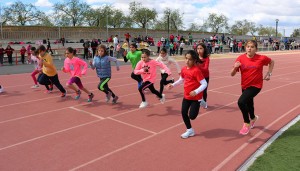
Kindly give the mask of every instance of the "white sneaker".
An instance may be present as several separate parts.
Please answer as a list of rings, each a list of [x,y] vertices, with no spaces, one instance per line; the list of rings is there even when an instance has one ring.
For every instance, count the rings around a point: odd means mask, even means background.
[[[144,108],[148,106],[148,102],[146,100],[145,102],[141,102],[140,106],[138,107],[140,108]]]
[[[162,94],[162,99],[161,97],[160,101],[163,105],[165,102],[165,94]]]
[[[193,129],[194,128],[189,128],[191,129],[187,129],[186,132],[181,135],[181,138],[185,139],[191,137],[195,135],[195,133]]]
[[[0,86],[0,93],[3,93],[4,92],[4,88]]]
[[[113,94],[109,91],[107,95],[106,96],[106,102],[109,102],[111,98],[112,95]]]
[[[206,102],[202,99],[200,102],[200,106],[201,106],[206,109],[208,108],[206,107],[208,107]]]
[[[30,88],[36,89],[34,88],[39,88],[39,85],[35,85]]]

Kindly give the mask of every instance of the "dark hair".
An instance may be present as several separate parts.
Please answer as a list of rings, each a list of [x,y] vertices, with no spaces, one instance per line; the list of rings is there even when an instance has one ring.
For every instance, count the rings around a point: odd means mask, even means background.
[[[167,53],[167,49],[165,47],[161,49],[160,52],[162,52]]]
[[[38,51],[46,51],[46,47],[44,45],[40,45],[38,48]]]
[[[206,58],[209,56],[209,52],[208,49],[204,43],[199,43],[196,47],[196,51],[198,47],[198,46],[202,46],[204,50],[203,56],[201,57]]]
[[[35,51],[36,49],[36,47],[31,47],[30,50]]]
[[[142,54],[147,54],[145,55],[150,56],[150,51],[147,49],[143,49],[142,52]]]
[[[69,47],[65,50],[68,51],[69,53],[73,53],[71,54],[76,55],[76,49],[71,48],[73,47]]]
[[[194,61],[194,63],[202,63],[202,62],[199,57],[196,51],[192,50],[188,50],[185,54],[186,57],[187,53],[188,55],[189,53]]]
[[[103,49],[104,51],[104,56],[107,56],[108,54],[107,47],[105,45],[101,44],[99,45],[98,45],[96,53],[96,56],[100,56],[100,54],[98,52],[99,49]]]
[[[129,45],[132,46],[135,48],[137,48],[137,45],[135,43],[133,43],[131,44]]]

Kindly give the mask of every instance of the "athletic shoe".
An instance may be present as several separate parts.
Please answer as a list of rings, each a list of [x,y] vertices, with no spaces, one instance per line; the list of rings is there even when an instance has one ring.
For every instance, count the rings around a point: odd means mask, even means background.
[[[162,99],[161,97],[160,101],[163,105],[165,102],[165,94],[162,94]]]
[[[0,87],[0,93],[3,93],[4,91],[4,89],[1,85]]]
[[[113,104],[116,104],[118,99],[118,96],[115,96],[112,101]]]
[[[62,98],[65,98],[67,93],[66,89],[64,94],[63,92],[61,95]]]
[[[53,90],[53,84],[50,84],[50,88],[49,88],[52,92]]]
[[[52,93],[52,90],[47,90],[44,92],[48,94]]]
[[[239,133],[243,135],[247,135],[249,133],[250,129],[250,124],[244,123],[243,127],[242,128]]]
[[[75,99],[78,100],[80,98],[81,92],[79,89],[76,93]]]
[[[39,88],[39,85],[35,84],[37,85],[35,85],[30,88],[36,89],[34,88]]]
[[[141,102],[140,106],[138,107],[140,108],[144,108],[148,106],[148,102],[146,100],[145,102]]]
[[[255,125],[256,122],[259,118],[256,114],[255,117],[253,120],[251,120],[250,124],[250,128],[253,129]]]
[[[201,106],[206,109],[208,108],[206,107],[208,107],[206,102],[202,99],[200,103],[200,107]]]
[[[87,96],[89,96],[88,101],[89,102],[91,102],[94,96],[94,94],[92,93],[89,95]]]
[[[171,83],[174,83],[175,81],[173,77],[171,80]]]
[[[108,94],[106,94],[106,102],[109,102],[111,98],[112,94],[111,92],[108,92]]]
[[[189,128],[191,129],[187,129],[185,133],[181,134],[181,138],[185,139],[191,137],[195,135],[195,133],[193,129],[194,128]]]

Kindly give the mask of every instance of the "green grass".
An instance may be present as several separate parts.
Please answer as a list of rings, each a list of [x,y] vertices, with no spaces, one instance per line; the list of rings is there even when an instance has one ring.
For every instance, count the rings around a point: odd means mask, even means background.
[[[249,167],[248,171],[300,171],[300,122],[299,120],[296,124],[291,127],[280,136],[279,136],[277,140],[272,143],[265,151],[263,155],[257,158],[257,160]]]

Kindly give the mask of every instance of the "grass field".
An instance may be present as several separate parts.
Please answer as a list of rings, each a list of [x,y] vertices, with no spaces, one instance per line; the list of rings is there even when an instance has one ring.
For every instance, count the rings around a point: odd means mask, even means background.
[[[249,167],[248,171],[300,171],[300,121],[299,121],[294,125],[292,126],[280,136],[279,136],[277,140],[270,145],[265,151],[265,152],[262,156],[258,157],[256,161]]]

